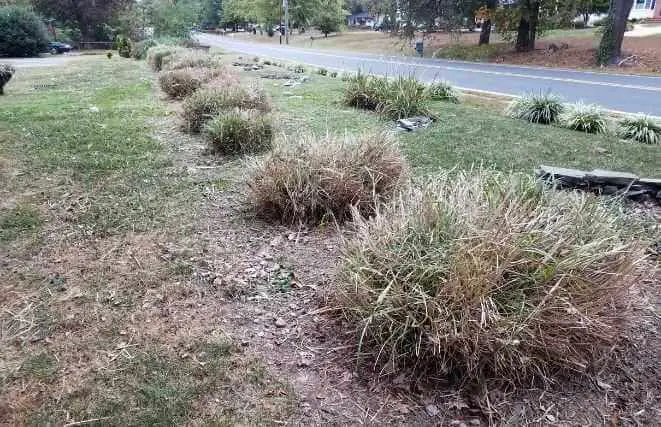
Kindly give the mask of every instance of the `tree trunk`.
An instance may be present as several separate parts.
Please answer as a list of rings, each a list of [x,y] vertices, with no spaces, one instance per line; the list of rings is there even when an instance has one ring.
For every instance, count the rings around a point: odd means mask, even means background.
[[[629,14],[633,5],[633,0],[610,0],[609,12],[600,44],[597,53],[597,64],[604,65],[615,63],[619,60],[625,31]]]
[[[481,26],[481,30],[479,40],[479,45],[483,45],[487,44],[487,46],[490,42],[490,37],[492,24],[490,19],[485,19]]]
[[[583,18],[584,26],[587,27],[589,20],[590,14],[589,12],[585,12],[583,15]]]
[[[536,34],[539,17],[539,1],[527,1],[521,3],[520,7],[522,8],[519,26],[517,31],[516,50],[518,52],[525,52],[534,50],[535,46]]]
[[[530,43],[529,39],[530,33],[530,23],[527,18],[522,16],[520,20],[517,34],[516,47],[516,52],[524,52],[530,50],[529,47]]]

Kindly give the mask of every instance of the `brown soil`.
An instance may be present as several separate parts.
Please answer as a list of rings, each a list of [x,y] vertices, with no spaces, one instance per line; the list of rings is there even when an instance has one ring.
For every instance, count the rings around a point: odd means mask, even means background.
[[[535,52],[519,53],[512,51],[498,55],[491,60],[495,62],[500,63],[583,69],[594,68],[594,60],[599,40],[591,39],[576,39],[554,40],[538,41]],[[651,36],[647,37],[625,38],[623,49],[623,57],[637,56],[632,65],[625,65],[618,67],[607,67],[611,71],[638,73],[661,73],[661,36]],[[552,43],[559,47],[563,42],[570,46],[566,49],[562,49],[554,52],[548,49]]]

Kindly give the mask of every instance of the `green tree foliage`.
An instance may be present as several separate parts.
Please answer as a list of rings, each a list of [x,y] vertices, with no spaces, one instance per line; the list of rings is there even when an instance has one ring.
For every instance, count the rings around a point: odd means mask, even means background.
[[[339,31],[345,19],[344,13],[341,2],[337,0],[321,0],[318,12],[314,18],[314,23],[317,29],[323,33],[327,37],[329,33]]]
[[[206,28],[215,28],[219,26],[222,21],[223,9],[222,0],[203,0],[201,6],[201,18],[202,25]]]
[[[154,31],[157,36],[188,37],[192,28],[198,23],[203,9],[199,0],[155,0],[152,5],[151,18]]]
[[[590,15],[593,14],[607,13],[609,9],[609,0],[578,0],[576,3],[576,11],[582,16],[585,26],[588,23]]]
[[[106,32],[104,26],[112,22],[119,13],[134,2],[131,0],[33,0],[33,4],[36,9],[48,18],[53,18],[66,25],[76,28],[80,30],[85,40],[101,39]]]
[[[40,53],[46,50],[48,41],[46,28],[40,18],[31,10],[24,6],[0,6],[0,55],[4,55],[20,57],[36,56]]]

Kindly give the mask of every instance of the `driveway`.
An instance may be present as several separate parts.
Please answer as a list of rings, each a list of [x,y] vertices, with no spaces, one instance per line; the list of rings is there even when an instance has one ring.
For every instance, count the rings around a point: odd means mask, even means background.
[[[639,76],[557,69],[468,62],[366,54],[340,51],[322,51],[239,41],[227,36],[197,34],[201,43],[220,47],[227,50],[253,55],[297,62],[330,69],[355,72],[359,70],[380,75],[414,75],[422,81],[446,80],[459,88],[513,96],[531,92],[554,92],[566,101],[594,103],[611,110],[630,113],[645,113],[661,117],[661,77]]]
[[[74,55],[50,55],[34,58],[0,58],[0,63],[5,64],[9,64],[17,68],[28,68],[43,67],[61,65],[73,60],[80,58],[82,56],[73,54]]]

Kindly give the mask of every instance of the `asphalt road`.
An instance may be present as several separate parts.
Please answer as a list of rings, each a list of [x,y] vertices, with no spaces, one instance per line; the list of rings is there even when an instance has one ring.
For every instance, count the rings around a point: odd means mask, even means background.
[[[330,50],[320,51],[282,46],[238,41],[229,36],[197,34],[201,43],[220,47],[227,50],[253,55],[297,62],[335,70],[352,71],[361,70],[365,72],[382,75],[414,75],[422,81],[446,80],[459,88],[491,92],[508,95],[519,95],[530,92],[554,92],[566,101],[594,103],[611,110],[632,113],[644,113],[661,117],[661,77],[639,76],[534,67],[530,67],[418,58],[377,55]]]

